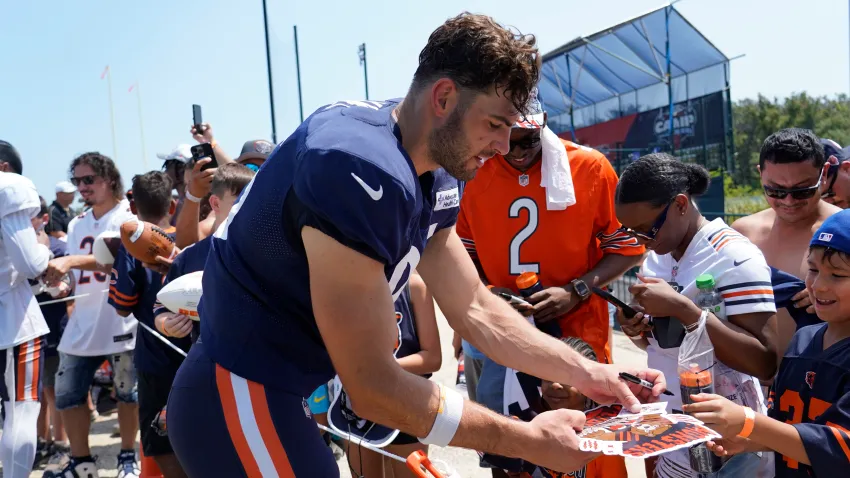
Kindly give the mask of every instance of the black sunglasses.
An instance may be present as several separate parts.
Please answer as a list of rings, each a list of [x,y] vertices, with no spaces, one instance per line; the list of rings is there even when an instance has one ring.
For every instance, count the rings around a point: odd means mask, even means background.
[[[785,199],[789,194],[793,199],[800,200],[804,200],[812,198],[818,191],[823,179],[823,172],[822,172],[816,184],[808,187],[794,188],[787,189],[771,187],[763,184],[763,188],[767,196],[776,199]]]
[[[821,194],[821,198],[830,198],[835,196],[836,194],[833,189],[834,186],[837,179],[840,164],[830,164],[826,174],[827,178],[831,178],[829,184],[825,192]]]
[[[656,219],[648,232],[646,233],[639,232],[624,226],[618,229],[625,234],[648,242],[654,241],[658,233],[666,221],[667,216],[670,206],[674,203],[671,201],[663,210]]]
[[[512,150],[517,147],[524,149],[530,149],[535,147],[540,144],[540,136],[535,134],[517,141],[511,140],[510,141],[509,149]]]
[[[88,176],[75,177],[71,177],[70,182],[75,186],[79,186],[81,183],[85,185],[93,185],[98,176],[92,175],[86,175]]]

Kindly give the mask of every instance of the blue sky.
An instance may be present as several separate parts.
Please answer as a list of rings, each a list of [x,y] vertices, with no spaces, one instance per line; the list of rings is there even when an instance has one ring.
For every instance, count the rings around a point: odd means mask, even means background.
[[[99,79],[106,64],[111,66],[117,145],[117,162],[128,185],[131,175],[161,166],[155,153],[169,151],[180,142],[190,143],[191,105],[198,102],[221,144],[235,156],[246,139],[271,138],[261,0],[151,0],[140,2],[89,0],[77,2],[0,0],[0,138],[14,143],[24,157],[25,173],[50,202],[55,182],[67,178],[67,167],[75,155],[94,150],[113,156],[106,80]],[[538,1],[534,2],[430,0],[424,3],[380,0],[299,2],[268,0],[278,136],[281,142],[299,123],[292,27],[298,25],[305,116],[321,105],[344,99],[363,99],[364,86],[356,46],[367,43],[370,99],[403,96],[415,69],[418,54],[431,31],[447,18],[465,10],[492,15],[500,22],[537,35],[542,52],[547,52],[578,36],[595,32],[661,5],[655,0]],[[795,0],[684,0],[675,7],[729,57],[747,54],[732,64],[732,99],[762,95],[783,97],[797,90],[820,95],[850,91],[848,36],[848,2],[837,0],[802,2]],[[146,157],[142,155],[137,97],[127,89],[138,81],[141,90]]]

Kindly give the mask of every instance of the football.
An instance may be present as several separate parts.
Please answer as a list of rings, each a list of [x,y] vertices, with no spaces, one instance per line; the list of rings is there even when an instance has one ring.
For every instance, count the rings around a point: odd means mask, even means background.
[[[113,264],[121,243],[120,233],[116,231],[105,231],[96,237],[94,242],[92,251],[97,263],[101,265],[109,265]]]
[[[157,294],[157,300],[172,312],[185,315],[196,321],[199,320],[197,308],[202,294],[202,285],[203,271],[197,271],[177,278],[164,286]]]
[[[120,232],[121,240],[126,250],[135,258],[145,263],[156,264],[156,257],[161,256],[168,259],[172,259],[177,249],[175,248],[174,241],[159,227],[150,223],[135,219],[123,223],[120,228]]]

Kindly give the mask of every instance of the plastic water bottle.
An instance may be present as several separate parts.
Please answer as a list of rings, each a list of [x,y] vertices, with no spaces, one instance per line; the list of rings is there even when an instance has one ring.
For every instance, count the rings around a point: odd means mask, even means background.
[[[516,280],[516,285],[518,290],[523,297],[527,298],[538,292],[545,290],[539,279],[538,275],[533,272],[527,271],[522,273]],[[561,338],[561,329],[556,318],[542,324],[535,323],[536,327],[540,330],[556,338]]]
[[[465,365],[464,356],[462,352],[458,359],[458,363],[456,383],[456,389],[460,391],[467,392],[467,384],[465,372]]]
[[[716,284],[714,278],[711,274],[702,274],[696,278],[696,285],[699,291],[695,299],[696,305],[723,320],[726,320],[725,305],[724,300],[720,292],[715,289]]]

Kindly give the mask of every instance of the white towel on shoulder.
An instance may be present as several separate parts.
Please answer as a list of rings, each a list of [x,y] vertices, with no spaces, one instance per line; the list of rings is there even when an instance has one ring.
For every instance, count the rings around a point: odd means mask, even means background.
[[[570,169],[569,160],[564,144],[558,136],[547,126],[541,130],[542,156],[542,177],[541,186],[546,188],[547,210],[564,210],[569,206],[576,204],[575,192]]]

